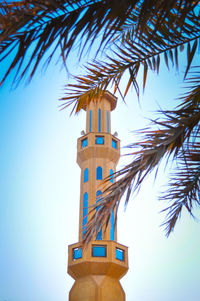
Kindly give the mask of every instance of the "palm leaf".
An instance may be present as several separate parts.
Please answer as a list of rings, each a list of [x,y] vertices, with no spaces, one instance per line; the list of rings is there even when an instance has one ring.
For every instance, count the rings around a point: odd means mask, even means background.
[[[176,32],[176,36],[181,37],[185,33],[189,35],[189,26],[193,27],[193,31],[197,36],[199,23],[198,18],[194,14],[194,9],[198,5],[198,1],[192,1],[183,0],[181,1],[171,0],[167,5],[165,0],[160,1],[150,0],[151,1],[127,0],[122,1],[114,0],[95,1],[55,0],[49,0],[45,1],[41,0],[33,1],[30,0],[26,1],[4,1],[0,6],[0,60],[4,59],[12,54],[11,49],[17,53],[12,61],[1,82],[2,84],[10,72],[18,66],[15,76],[19,75],[19,80],[23,78],[32,64],[28,78],[31,79],[47,51],[52,46],[47,62],[49,63],[57,48],[60,50],[59,54],[65,64],[68,55],[71,51],[77,42],[82,53],[86,46],[90,47],[99,35],[101,36],[99,47],[101,48],[118,37],[119,33],[123,31],[123,27],[128,24],[131,29],[132,37],[129,35],[132,40],[135,38],[145,40],[151,44],[151,37],[157,36],[157,44],[161,39],[161,34],[165,33],[164,39],[170,32],[164,20],[173,20],[168,24],[174,24],[172,32]],[[166,29],[159,30],[161,23],[165,23]],[[32,58],[26,62],[23,57],[27,55]],[[84,38],[85,42],[83,45],[80,41]],[[173,34],[170,34],[168,38],[173,38]],[[189,56],[192,57],[192,51]],[[195,23],[196,26],[191,26]],[[125,40],[127,36],[125,33]]]
[[[184,206],[192,216],[192,211],[195,204],[200,205],[199,195],[200,187],[200,145],[199,141],[200,113],[200,101],[194,104],[193,102],[185,100],[184,105],[173,111],[169,111],[161,112],[162,116],[165,116],[166,120],[152,120],[153,124],[158,127],[156,130],[144,129],[137,132],[143,139],[138,142],[129,145],[129,148],[134,150],[131,154],[133,157],[133,161],[115,174],[116,182],[104,190],[101,202],[101,213],[99,217],[95,212],[89,223],[87,233],[84,242],[88,243],[93,237],[96,225],[98,221],[105,226],[111,217],[111,212],[108,208],[118,208],[121,198],[125,193],[125,206],[128,202],[132,193],[138,192],[144,180],[155,168],[159,168],[159,164],[163,159],[172,157],[176,163],[181,169],[173,175],[169,183],[169,188],[161,199],[172,203],[163,211],[167,212],[166,219],[163,224],[165,227],[167,237],[172,232]],[[108,177],[105,182],[109,181]]]
[[[167,187],[167,191],[159,199],[163,201],[168,201],[170,205],[166,208],[161,211],[163,212],[167,212],[166,218],[162,225],[165,227],[167,237],[173,231],[177,221],[181,217],[181,213],[184,207],[188,211],[191,216],[194,217],[193,213],[193,209],[198,206],[200,206],[200,197],[199,193],[200,189],[200,142],[186,144],[188,148],[184,151],[184,155],[179,156],[179,161],[180,171],[175,173],[171,178],[169,182],[169,187]],[[199,132],[198,135],[195,135],[195,140],[200,138]]]

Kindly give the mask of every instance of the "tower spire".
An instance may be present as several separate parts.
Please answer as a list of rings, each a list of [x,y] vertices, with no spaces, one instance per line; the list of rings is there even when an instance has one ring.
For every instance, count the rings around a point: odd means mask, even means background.
[[[117,231],[114,225],[114,211],[111,217],[111,220],[106,230],[100,229],[93,241],[89,243],[88,248],[82,249],[81,242],[87,230],[88,216],[88,208],[98,202],[101,198],[101,186],[103,179],[110,175],[110,182],[113,183],[115,178],[112,176],[116,170],[116,166],[120,156],[120,140],[115,136],[111,134],[111,112],[116,106],[117,98],[109,92],[105,92],[102,99],[97,99],[83,108],[86,112],[86,134],[79,138],[77,144],[77,162],[81,169],[80,202],[79,231],[79,242],[68,247],[68,273],[76,280],[69,294],[69,301],[125,301],[125,295],[119,280],[128,271],[128,258],[127,247],[117,243]]]

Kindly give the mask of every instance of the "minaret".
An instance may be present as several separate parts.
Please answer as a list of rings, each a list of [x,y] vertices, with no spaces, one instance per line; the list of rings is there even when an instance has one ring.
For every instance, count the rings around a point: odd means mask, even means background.
[[[77,144],[77,162],[81,169],[80,198],[79,235],[79,242],[68,247],[68,273],[76,280],[69,294],[69,301],[125,301],[125,294],[119,280],[127,273],[128,267],[128,252],[127,247],[117,243],[117,231],[114,225],[114,211],[111,220],[107,229],[101,229],[95,238],[87,247],[83,248],[81,243],[86,231],[87,227],[89,207],[100,200],[103,179],[109,175],[111,176],[110,182],[113,183],[115,180],[113,176],[116,170],[116,166],[120,156],[120,141],[115,136],[111,134],[111,112],[116,106],[117,98],[109,92],[105,92],[101,100],[96,100],[84,107],[86,114],[86,134],[79,138]]]

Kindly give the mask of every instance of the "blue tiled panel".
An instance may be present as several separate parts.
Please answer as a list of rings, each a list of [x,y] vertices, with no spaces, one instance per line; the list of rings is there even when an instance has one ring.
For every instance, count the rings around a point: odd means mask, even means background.
[[[87,223],[88,207],[88,194],[89,193],[85,192],[83,198],[83,233],[82,235],[83,239],[86,232],[87,226],[86,227]]]
[[[102,192],[99,190],[96,192],[96,203],[98,203],[101,199]],[[101,207],[97,207],[97,211],[99,208]]]
[[[113,240],[114,242],[114,212],[113,210],[111,215],[111,219],[110,223],[111,221],[110,235],[110,240]]]
[[[82,148],[86,147],[88,143],[87,142],[87,138],[86,138],[82,140]]]
[[[96,203],[98,203],[101,199],[102,192],[99,190],[96,192]],[[102,240],[102,227],[101,229],[98,233],[96,237],[96,240]],[[99,208],[98,206],[96,210],[98,211],[100,209],[100,205]]]
[[[116,259],[121,260],[119,261],[124,261],[124,251],[120,249],[116,248]]]
[[[104,137],[102,136],[96,136],[96,140],[95,143],[101,145],[105,144],[104,143]]]
[[[107,111],[107,131],[109,134],[109,111]]]
[[[101,110],[100,108],[98,114],[99,112],[98,116],[99,114],[98,118],[99,117],[98,127],[98,131],[101,132]]]
[[[98,245],[99,246],[95,245],[97,246],[92,246],[92,256],[95,257],[106,257],[106,246],[102,246]]]
[[[78,259],[82,258],[82,248],[77,248],[73,249],[73,259]]]
[[[110,182],[113,183],[114,183],[114,174],[112,169],[110,169]]]
[[[96,237],[96,240],[102,240],[102,228],[98,233]]]
[[[117,149],[117,140],[116,142],[113,138],[112,141],[112,147],[116,149]]]
[[[84,182],[87,182],[88,181],[89,173],[88,169],[87,167],[84,171]]]
[[[90,110],[90,114],[89,123],[89,132],[93,131],[92,130],[92,110]]]
[[[102,167],[100,166],[99,165],[96,169],[96,180],[102,180],[103,177],[102,172]]]

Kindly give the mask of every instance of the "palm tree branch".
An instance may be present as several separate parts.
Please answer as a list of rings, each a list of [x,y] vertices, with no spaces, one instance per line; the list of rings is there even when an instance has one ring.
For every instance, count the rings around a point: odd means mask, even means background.
[[[194,144],[191,140],[199,139],[199,135],[196,130],[200,123],[200,101],[196,107],[181,108],[174,111],[165,111],[166,120],[160,121],[156,120],[152,123],[160,127],[156,130],[151,130],[145,129],[138,131],[140,137],[144,137],[142,141],[131,144],[128,147],[135,150],[130,154],[133,156],[134,160],[120,171],[116,172],[114,176],[117,181],[113,184],[104,190],[101,202],[101,210],[98,214],[94,213],[88,224],[88,229],[84,241],[86,244],[91,240],[95,231],[96,223],[100,223],[102,225],[106,225],[110,219],[113,208],[118,208],[121,198],[126,192],[125,204],[126,206],[130,198],[131,193],[138,192],[144,180],[155,168],[159,168],[159,165],[164,158],[168,159],[172,156],[176,161],[180,159],[185,160],[190,164],[189,158],[197,154],[199,159],[199,143]],[[167,235],[173,230],[178,217],[181,213],[181,207],[177,205],[177,201],[172,205],[171,210],[169,207],[165,210],[170,210],[166,223],[165,222],[166,227]],[[199,184],[197,187],[195,180],[191,192],[195,187],[199,189]],[[199,183],[198,172],[195,178]],[[106,184],[110,178],[108,177],[105,181]],[[188,202],[185,202],[184,206],[188,206]],[[186,151],[190,146],[190,152]],[[170,198],[170,192],[167,197]],[[196,163],[194,161],[193,168]],[[187,190],[189,196],[189,190]]]
[[[36,1],[35,8],[32,0],[30,9],[27,5],[20,6],[14,2],[10,4],[10,15],[6,9],[6,15],[1,14],[0,24],[2,29],[1,34],[0,55],[3,55],[3,59],[10,54],[10,47],[14,44],[18,49],[17,54],[11,64],[2,81],[3,82],[13,68],[21,61],[21,57],[25,55],[29,47],[38,40],[37,44],[42,45],[42,48],[36,49],[39,51],[32,50],[33,54],[30,61],[25,68],[36,58],[36,63],[31,73],[30,78],[32,77],[39,62],[47,51],[57,38],[59,35],[59,43],[62,44],[61,51],[61,56],[65,60],[81,33],[86,41],[85,46],[91,40],[93,41],[102,30],[104,30],[103,38],[101,39],[100,44],[105,43],[108,38],[111,39],[113,34],[112,31],[116,26],[120,26],[128,16],[127,11],[129,11],[134,4],[130,1],[125,2],[124,10],[119,11],[121,6],[119,2],[115,7],[111,1],[106,0],[107,5],[106,10],[101,1],[83,1],[83,3],[74,9],[66,9],[70,2],[63,1],[62,13],[60,13],[60,6],[45,6],[43,1]],[[51,41],[47,46],[45,42],[47,40]],[[18,13],[25,12],[22,16]],[[76,4],[76,0],[71,2]],[[16,5],[17,9],[12,7]],[[43,5],[45,7],[42,11]],[[15,43],[17,40],[17,46]],[[18,21],[16,25],[16,20]],[[7,54],[5,55],[6,50]]]
[[[114,54],[107,57],[108,62],[95,61],[94,63],[89,63],[86,68],[87,72],[87,75],[79,77],[80,76],[75,77],[77,83],[68,85],[66,88],[66,94],[61,100],[65,102],[61,106],[65,108],[74,103],[73,109],[78,113],[84,104],[85,106],[84,97],[87,104],[92,100],[94,95],[101,96],[110,84],[118,88],[122,78],[127,81],[126,90],[125,88],[124,98],[132,84],[133,85],[139,97],[139,89],[137,81],[137,75],[141,65],[144,67],[143,76],[143,89],[145,86],[148,69],[159,72],[160,62],[160,56],[164,55],[166,64],[168,68],[168,59],[166,61],[166,56],[174,62],[175,60],[178,66],[178,51],[182,51],[180,47],[185,44],[189,45],[194,41],[194,47],[192,47],[191,52],[188,57],[188,64],[186,70],[188,72],[191,63],[197,49],[197,42],[200,37],[200,35],[185,39],[174,45],[169,46],[165,44],[165,49],[163,49],[164,45],[157,49],[157,52],[147,49],[145,54],[143,45],[142,47],[142,51],[140,45],[136,42],[127,42],[121,47],[116,45],[117,49],[112,52]],[[126,80],[123,76],[127,70],[130,76]],[[101,91],[101,95],[94,92],[96,91]]]
[[[175,173],[171,178],[169,182],[169,186],[166,191],[159,199],[163,201],[167,201],[171,204],[161,211],[163,212],[167,212],[166,218],[162,225],[165,227],[166,235],[169,236],[172,231],[173,231],[177,221],[180,218],[182,210],[185,207],[191,216],[194,217],[193,212],[193,208],[195,205],[200,206],[200,142],[192,143],[186,146],[189,148],[184,152],[184,157],[183,155],[179,157],[180,163],[179,161],[180,171]],[[199,133],[195,138],[200,138]]]
[[[84,49],[89,42],[90,47],[101,32],[103,33],[100,42],[100,48],[105,45],[115,37],[116,33],[128,19],[132,12],[137,17],[136,28],[136,33],[146,31],[146,24],[153,25],[155,34],[161,21],[163,14],[169,18],[174,9],[183,19],[175,18],[180,21],[179,27],[182,28],[188,14],[194,10],[198,3],[196,0],[192,2],[185,0],[181,0],[181,6],[176,4],[180,1],[172,0],[167,6],[165,1],[151,0],[147,2],[136,0],[124,0],[123,2],[116,0],[92,1],[77,1],[73,0],[69,1],[60,0],[34,1],[30,0],[28,1],[12,1],[6,2],[0,6],[0,26],[1,34],[0,55],[5,59],[10,52],[10,48],[13,44],[17,50],[17,54],[6,73],[3,81],[19,62],[21,68],[22,55],[25,56],[27,52],[35,51],[30,46],[35,44],[36,40],[40,40],[39,44],[42,46],[35,55],[31,55],[31,60],[25,66],[20,78],[22,78],[31,63],[36,60],[35,64],[31,72],[30,79],[32,77],[38,64],[41,60],[56,38],[59,37],[61,56],[64,62],[75,43],[80,37],[86,39],[81,49]],[[52,41],[48,45],[43,41],[47,40]],[[34,27],[37,35],[31,32]],[[55,53],[56,45],[50,56]],[[155,21],[155,15],[159,16]],[[144,14],[146,8],[148,13]],[[59,20],[63,22],[55,22]],[[54,27],[54,31],[50,30]],[[151,9],[154,13],[153,15]]]

